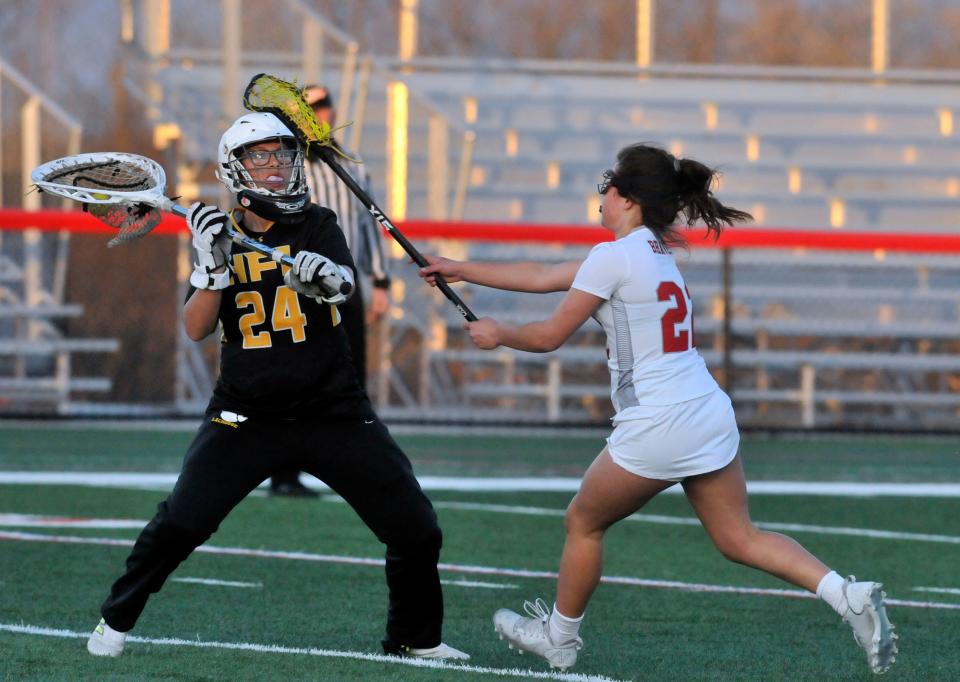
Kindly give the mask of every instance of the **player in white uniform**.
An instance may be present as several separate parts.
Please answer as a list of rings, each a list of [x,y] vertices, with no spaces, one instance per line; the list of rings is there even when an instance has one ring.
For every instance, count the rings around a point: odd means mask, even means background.
[[[610,525],[642,508],[655,495],[678,482],[716,547],[729,559],[761,570],[817,594],[850,624],[873,672],[885,672],[895,659],[897,637],[886,614],[881,583],[843,579],[790,537],[756,528],[749,516],[744,475],[738,451],[739,435],[730,400],[714,381],[695,347],[691,296],[669,250],[686,242],[673,225],[681,214],[688,224],[701,219],[715,236],[731,223],[750,219],[750,215],[720,204],[710,190],[715,171],[692,159],[677,159],[661,148],[634,144],[619,151],[615,170],[607,171],[600,186],[602,225],[614,233],[615,241],[597,245],[582,263],[470,263],[432,257],[420,274],[430,282],[437,272],[450,282],[466,281],[502,289],[531,292],[568,291],[549,319],[520,326],[501,324],[488,317],[465,325],[476,345],[484,350],[504,346],[532,352],[550,352],[558,347],[591,316],[599,321],[606,333],[615,427],[605,446],[589,468],[566,514],[566,539],[560,563],[557,593],[552,613],[541,599],[524,603],[528,618],[503,608],[494,613],[495,628],[515,649],[536,653],[557,669],[572,667],[583,644],[578,631],[588,602],[601,577],[603,536]]]

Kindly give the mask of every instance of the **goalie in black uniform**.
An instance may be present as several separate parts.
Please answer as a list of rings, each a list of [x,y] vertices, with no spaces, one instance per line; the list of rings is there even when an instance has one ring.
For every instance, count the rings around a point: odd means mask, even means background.
[[[184,323],[189,337],[200,341],[222,326],[220,375],[202,424],[187,453],[176,485],[139,537],[101,610],[103,618],[87,642],[90,654],[118,657],[149,596],[159,590],[174,569],[213,534],[232,508],[277,470],[296,468],[320,478],[347,501],[386,547],[386,577],[389,589],[389,607],[383,649],[388,653],[444,659],[468,659],[468,655],[440,642],[443,605],[437,565],[442,537],[434,510],[415,479],[409,462],[378,418],[358,381],[336,305],[346,300],[338,285],[354,281],[354,265],[333,211],[311,204],[303,170],[304,151],[292,134],[272,113],[242,115],[222,136],[218,150],[218,177],[237,198],[240,208],[227,215],[214,206],[194,204],[187,216],[198,258],[184,312]],[[227,220],[250,236],[295,258],[292,268],[233,244],[222,232]]]

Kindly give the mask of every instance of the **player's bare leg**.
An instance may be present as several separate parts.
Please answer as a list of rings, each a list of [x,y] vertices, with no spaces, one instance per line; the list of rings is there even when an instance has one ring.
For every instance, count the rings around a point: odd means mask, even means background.
[[[869,666],[874,673],[884,673],[896,659],[898,638],[886,614],[882,584],[873,582],[857,582],[852,576],[845,581],[793,539],[781,534],[758,529],[750,519],[742,464],[738,454],[730,464],[718,471],[686,479],[683,485],[689,501],[718,550],[728,559],[764,571],[816,594],[833,608],[852,627],[855,640],[866,652]]]
[[[567,669],[573,665],[583,644],[577,633],[587,604],[601,577],[604,533],[615,522],[637,511],[658,493],[673,483],[644,478],[628,472],[614,463],[605,447],[587,471],[578,493],[569,505],[566,516],[567,535],[560,566],[556,604],[552,613],[541,599],[524,603],[527,618],[508,609],[499,609],[494,616],[495,628],[499,635],[520,652],[528,651],[546,659],[552,668]]]
[[[570,617],[579,617],[585,610],[588,602],[601,577],[603,553],[603,538],[606,530],[616,522],[637,511],[658,493],[675,484],[671,482],[645,478],[624,470],[611,459],[608,451],[605,447],[587,470],[578,492],[568,507],[565,520],[566,539],[560,564],[557,598],[557,607],[560,612]]]
[[[793,539],[778,533],[760,530],[754,525],[749,516],[746,485],[739,455],[724,468],[714,472],[688,478],[683,483],[687,498],[716,547],[726,558],[764,571],[805,589],[815,593],[819,580],[831,570]]]

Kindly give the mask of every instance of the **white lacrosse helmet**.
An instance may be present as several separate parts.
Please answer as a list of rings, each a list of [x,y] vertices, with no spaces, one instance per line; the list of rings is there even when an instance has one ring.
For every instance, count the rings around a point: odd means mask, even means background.
[[[237,195],[240,204],[265,218],[275,220],[293,217],[302,213],[309,204],[309,190],[305,179],[303,147],[283,122],[271,113],[258,112],[245,114],[239,118],[223,133],[218,146],[216,175],[229,191]],[[283,189],[273,190],[257,185],[241,161],[248,155],[246,149],[254,144],[268,141],[279,141],[283,148],[294,152],[290,179]]]

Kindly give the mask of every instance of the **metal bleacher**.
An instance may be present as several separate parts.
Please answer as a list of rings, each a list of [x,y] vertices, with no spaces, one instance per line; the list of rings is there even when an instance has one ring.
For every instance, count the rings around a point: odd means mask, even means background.
[[[599,64],[566,64],[564,69],[533,63],[449,63],[445,72],[437,59],[432,70],[410,76],[417,87],[452,112],[477,111],[470,123],[477,135],[475,165],[480,166],[470,190],[475,205],[501,205],[511,195],[518,200],[505,218],[534,221],[556,221],[556,202],[571,212],[567,222],[581,221],[591,208],[588,197],[599,171],[611,165],[616,149],[633,142],[650,141],[724,170],[720,194],[754,209],[761,224],[795,227],[824,227],[836,222],[838,207],[844,207],[844,226],[900,229],[906,208],[917,227],[945,228],[956,224],[955,200],[960,194],[960,137],[954,129],[954,113],[960,103],[959,90],[920,78],[879,83],[865,74],[832,72],[833,80],[815,80],[823,73],[798,69],[687,68],[642,71]]]
[[[916,255],[889,256],[878,261],[875,254],[741,250],[733,253],[730,332],[732,375],[726,385],[735,399],[741,424],[754,427],[952,429],[960,406],[960,345],[956,334],[960,321],[960,278],[955,257]],[[567,424],[603,421],[611,413],[602,332],[588,322],[559,350],[546,354],[477,351],[461,337],[459,319],[442,308],[405,302],[404,330],[424,330],[426,346],[443,337],[437,349],[416,358],[419,367],[395,365],[392,371],[420,382],[409,392],[418,408],[435,406],[450,419],[538,421]],[[724,324],[719,251],[694,249],[679,258],[695,303],[697,346],[720,380],[724,379]],[[461,293],[476,312],[517,324],[543,318],[559,300],[559,294],[533,296],[462,286]],[[520,258],[562,260],[583,255],[573,248],[511,246],[497,249],[474,244],[467,249],[471,257],[495,259]],[[395,415],[413,417],[409,404]],[[407,287],[417,286],[412,277],[404,275]],[[442,252],[446,242],[436,242]]]
[[[0,224],[0,415],[68,415],[82,396],[107,394],[114,384],[108,376],[77,376],[74,358],[78,353],[100,355],[118,351],[118,339],[79,337],[69,333],[67,322],[83,315],[83,306],[68,301],[65,285],[70,243],[69,232],[45,233],[30,226]],[[40,209],[44,207],[40,193],[29,192],[29,169],[40,163],[41,148],[46,152],[55,149],[61,156],[80,152],[81,125],[12,66],[0,60],[0,98],[6,106],[18,106],[20,115],[4,120],[4,132],[19,135],[19,149],[14,151],[4,147],[0,156],[0,167],[7,168],[18,166],[22,169],[15,191],[4,196],[0,180],[0,196],[4,208]]]
[[[721,169],[717,194],[725,203],[753,212],[758,227],[953,233],[960,219],[960,138],[953,119],[960,106],[960,75],[951,72],[873,73],[853,70],[661,65],[642,70],[629,64],[417,58],[406,62],[379,57],[349,118],[363,133],[359,151],[382,198],[389,187],[387,83],[404,82],[426,115],[411,115],[407,128],[407,219],[452,217],[469,221],[568,224],[597,223],[596,182],[623,145],[644,140]],[[819,251],[812,249],[737,251],[732,256],[731,306],[723,309],[721,253],[694,249],[679,256],[696,302],[698,345],[719,377],[726,359],[733,376],[723,377],[734,396],[743,426],[951,429],[960,411],[960,374],[954,337],[960,321],[960,285],[956,256]],[[590,323],[555,353],[479,352],[470,346],[454,308],[425,288],[397,251],[393,310],[378,352],[379,363],[371,386],[384,417],[395,419],[597,424],[610,417],[602,333]],[[186,163],[178,193],[188,197],[217,190],[208,178],[212,133],[226,117],[216,97],[222,71],[216,56],[172,52],[151,57],[156,67],[136,82],[154,82],[165,95],[152,104],[181,130],[179,152]],[[467,130],[475,136],[471,153],[450,152],[446,169],[468,162],[469,183],[460,212],[438,210],[430,173],[431,116],[442,116],[450,130]],[[417,246],[454,257],[557,260],[584,257],[587,247],[544,244],[534,246],[441,240]],[[558,296],[526,296],[462,286],[463,296],[478,314],[520,321],[546,316]],[[303,54],[274,51],[264,63],[243,62],[243,72],[296,72]],[[336,89],[348,81],[349,57],[327,54],[319,78]],[[279,4],[315,22],[321,19],[293,1]],[[729,313],[730,349],[724,349],[724,314]]]
[[[960,217],[960,141],[953,126],[960,90],[918,76],[879,83],[865,74],[833,72],[828,80],[798,69],[740,73],[737,68],[658,74],[598,64],[478,63],[434,60],[409,76],[419,89],[452,112],[461,112],[478,135],[466,216],[473,220],[565,223],[597,222],[595,183],[621,146],[638,141],[652,142],[722,169],[718,194],[724,202],[751,211],[763,227],[954,233]],[[954,429],[960,410],[960,366],[955,359],[960,321],[960,275],[956,256],[803,250],[734,252],[732,260],[730,381],[741,424],[753,427]],[[395,414],[413,416],[412,401],[461,420],[537,420],[565,424],[603,421],[610,413],[602,334],[588,323],[562,348],[550,354],[475,351],[461,339],[457,315],[446,310],[441,344],[418,360],[421,367],[404,375],[420,381]],[[696,303],[698,345],[711,367],[723,378],[723,310],[720,253],[695,249],[680,259]],[[558,299],[464,288],[464,296],[479,314],[520,322],[544,318]],[[587,249],[469,244],[458,255],[496,259],[581,258]],[[409,326],[435,326],[436,318],[415,316]],[[434,247],[442,252],[451,245],[439,241]]]

